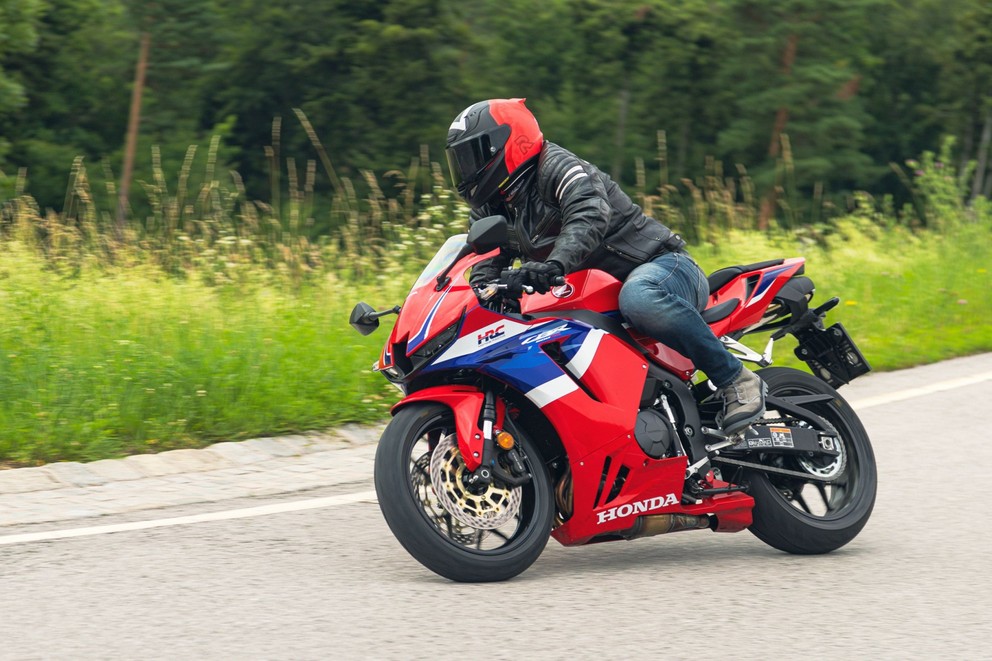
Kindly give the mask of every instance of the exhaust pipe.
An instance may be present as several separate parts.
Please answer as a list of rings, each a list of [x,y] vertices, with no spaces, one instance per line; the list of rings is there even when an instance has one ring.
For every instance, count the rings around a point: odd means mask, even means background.
[[[622,537],[628,540],[687,530],[704,529],[712,527],[710,516],[704,515],[700,516],[681,514],[659,514],[639,517],[632,528],[619,533]]]

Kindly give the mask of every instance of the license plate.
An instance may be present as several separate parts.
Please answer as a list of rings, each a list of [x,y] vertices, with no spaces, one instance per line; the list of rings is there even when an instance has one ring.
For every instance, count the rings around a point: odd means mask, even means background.
[[[840,322],[826,329],[811,327],[797,334],[799,343],[795,351],[797,357],[807,363],[814,373],[835,388],[848,383],[857,377],[871,371],[871,366]]]

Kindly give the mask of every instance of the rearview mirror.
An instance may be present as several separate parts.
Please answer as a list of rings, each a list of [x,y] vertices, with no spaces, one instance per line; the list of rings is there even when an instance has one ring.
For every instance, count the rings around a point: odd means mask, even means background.
[[[472,223],[469,229],[467,242],[477,254],[485,253],[507,245],[509,238],[509,230],[508,223],[505,217],[500,215],[495,215],[479,219]]]
[[[361,302],[356,305],[351,314],[349,321],[350,325],[362,335],[369,335],[378,328],[380,323],[375,310],[365,302]]]

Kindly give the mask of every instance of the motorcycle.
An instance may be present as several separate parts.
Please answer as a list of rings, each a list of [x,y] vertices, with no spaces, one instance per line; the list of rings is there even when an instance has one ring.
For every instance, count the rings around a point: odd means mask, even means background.
[[[716,424],[723,404],[686,357],[625,325],[617,307],[621,282],[599,269],[570,273],[545,295],[513,290],[511,272],[475,291],[467,280],[471,268],[508,244],[507,220],[494,215],[474,222],[468,233],[449,238],[416,281],[403,306],[379,312],[362,302],[352,311],[350,324],[363,335],[373,332],[385,314],[399,315],[374,369],[404,393],[379,441],[373,478],[380,508],[394,536],[416,560],[442,577],[461,582],[500,581],[520,574],[539,557],[551,536],[566,547],[696,529],[735,532],[747,529],[770,546],[794,554],[825,554],[851,541],[866,524],[874,505],[877,475],[871,443],[855,412],[835,389],[872,369],[840,322],[826,329],[825,314],[840,302],[836,297],[811,310],[814,288],[799,257],[726,267],[709,275],[711,297],[702,315],[730,352],[765,369],[756,371],[767,386],[766,415],[743,432],[727,437]],[[797,339],[796,354],[813,372],[771,366],[773,344],[790,333]],[[743,335],[772,332],[762,354],[741,343]]]

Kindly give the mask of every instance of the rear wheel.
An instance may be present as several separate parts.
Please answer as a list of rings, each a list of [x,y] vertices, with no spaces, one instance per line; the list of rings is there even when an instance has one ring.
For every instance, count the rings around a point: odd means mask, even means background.
[[[412,556],[435,573],[455,581],[468,582],[501,581],[517,575],[529,567],[543,551],[551,532],[553,512],[550,477],[538,453],[526,438],[516,437],[516,447],[527,470],[533,478],[517,488],[496,482],[483,489],[470,488],[466,481],[469,473],[457,447],[454,423],[450,409],[440,404],[417,403],[400,410],[384,431],[377,450],[375,464],[375,486],[381,511],[394,535]]]
[[[838,457],[825,459],[778,455],[759,456],[758,460],[771,466],[809,475],[811,479],[749,471],[744,478],[750,485],[749,493],[755,500],[751,532],[764,542],[778,549],[794,554],[819,554],[832,551],[851,541],[865,525],[873,509],[877,485],[876,465],[869,439],[858,417],[844,399],[830,386],[818,378],[801,371],[787,368],[771,368],[759,371],[772,397],[783,397],[827,394],[833,397],[828,401],[801,404],[806,408],[830,424],[837,433]],[[766,416],[800,425],[810,424],[786,413],[769,410]]]

